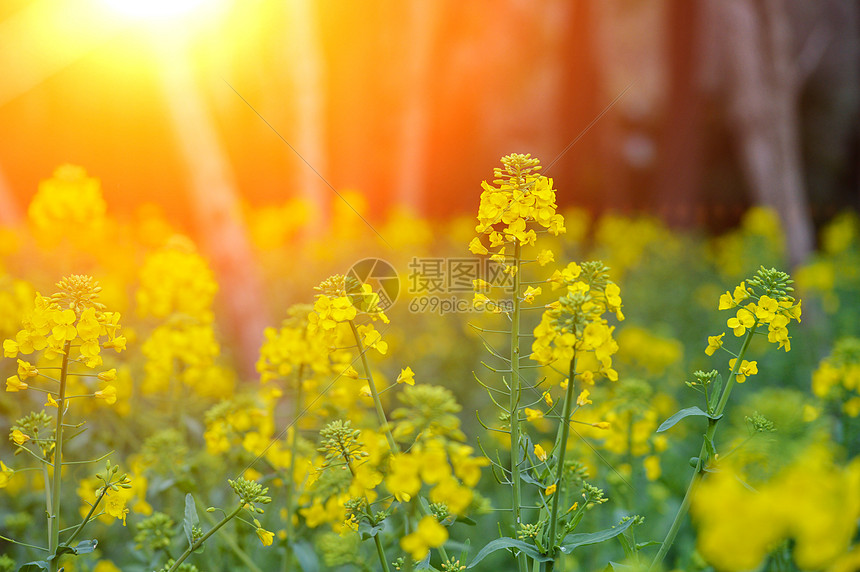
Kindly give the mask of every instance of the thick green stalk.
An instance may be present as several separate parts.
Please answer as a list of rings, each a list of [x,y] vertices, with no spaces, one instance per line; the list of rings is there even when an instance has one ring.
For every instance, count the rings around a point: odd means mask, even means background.
[[[353,321],[350,319],[349,324],[352,330],[356,343],[357,348],[362,361],[363,368],[365,373],[375,406],[378,422],[384,430],[389,447],[392,454],[398,453],[399,449],[393,437],[377,390],[373,378],[366,355],[366,349],[363,345],[357,329]]]
[[[181,564],[211,536],[227,523],[231,519],[238,515],[243,508],[242,503],[230,513],[224,516],[224,518],[216,524],[206,533],[188,547],[180,556],[169,569],[168,572],[175,572]]]
[[[243,570],[250,572],[263,572],[254,562],[251,558],[239,545],[234,535],[226,534],[221,537],[223,540],[237,557],[241,560],[244,566]],[[203,513],[203,516],[213,525],[214,520],[209,513]]]
[[[60,520],[61,484],[63,436],[63,422],[65,410],[65,400],[71,342],[67,340],[64,345],[64,352],[60,374],[60,385],[57,403],[57,416],[55,434],[55,443],[52,482],[51,502],[48,513],[48,526],[50,531],[49,548],[49,554],[55,557],[59,544]],[[51,558],[50,563],[50,572],[57,572],[59,565],[58,558]]]
[[[390,572],[390,570],[380,538],[380,534],[376,534],[374,538],[378,556],[382,566],[384,572]]]
[[[374,540],[379,560],[384,572],[390,572],[390,570],[381,540],[379,534],[374,535]],[[348,469],[353,478],[355,478],[355,471],[351,461],[347,452],[343,451],[343,455]],[[368,510],[370,507],[370,503],[365,494],[364,497],[364,501],[368,506]]]
[[[286,544],[282,567],[283,572],[288,572],[290,568],[290,562],[292,558],[292,552],[290,544],[293,540],[293,518],[295,509],[293,500],[294,478],[294,469],[297,455],[298,433],[297,423],[301,414],[302,402],[302,379],[305,365],[300,364],[296,377],[296,389],[292,427],[293,431],[290,446],[290,463],[284,483],[285,489],[285,502],[287,511],[285,527],[286,533]]]
[[[521,266],[521,244],[516,240],[514,251],[514,264],[513,285],[511,329],[510,361],[511,369],[510,400],[509,412],[510,418],[512,499],[512,507],[514,518],[514,535],[521,524],[521,509],[522,499],[520,470],[521,460],[519,407],[521,395],[520,362],[520,294],[521,278],[520,274]],[[526,555],[521,551],[517,557],[519,572],[527,572]]]
[[[703,460],[707,452],[706,442],[713,442],[716,429],[719,419],[709,419],[709,423],[694,472],[684,497],[671,526],[662,544],[649,569],[654,570],[663,560],[671,547],[680,528],[681,524],[689,509],[696,489],[703,476]],[[747,334],[728,379],[724,387],[719,401],[714,413],[714,417],[719,417],[723,414],[733,387],[736,382],[736,376],[755,332],[758,322],[756,321]]]
[[[570,420],[574,398],[574,380],[576,360],[574,356],[570,363],[568,383],[563,406],[563,416],[561,422],[561,437],[558,451],[556,477],[555,483],[557,488],[553,495],[551,511],[549,520],[550,526],[548,543],[549,549],[555,551],[558,516],[565,457],[570,430]],[[553,561],[549,561],[546,568],[547,572],[553,570]]]

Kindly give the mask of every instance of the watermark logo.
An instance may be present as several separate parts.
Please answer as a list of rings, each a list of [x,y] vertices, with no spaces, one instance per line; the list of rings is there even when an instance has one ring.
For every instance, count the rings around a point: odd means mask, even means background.
[[[365,258],[352,265],[347,274],[363,283],[369,284],[379,296],[379,307],[384,311],[391,307],[397,299],[400,293],[400,279],[394,267],[385,260],[377,258]]]
[[[479,279],[509,294],[513,287],[513,276],[504,272],[504,265],[486,259],[439,257],[413,257],[408,264],[408,273],[402,283],[393,265],[384,259],[366,258],[353,264],[347,275],[371,286],[379,296],[379,306],[387,311],[397,300],[403,290],[409,294],[408,310],[412,313],[433,313],[442,314],[480,312],[488,310],[510,312],[511,300],[487,303],[486,308],[475,308],[472,302],[475,280]]]

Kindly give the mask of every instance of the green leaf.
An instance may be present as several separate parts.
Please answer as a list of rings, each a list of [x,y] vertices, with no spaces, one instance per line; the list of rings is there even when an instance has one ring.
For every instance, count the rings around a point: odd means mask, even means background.
[[[612,561],[609,562],[609,563],[613,571],[626,571],[633,570],[632,566],[617,563]]]
[[[592,533],[572,534],[565,537],[560,548],[561,552],[566,554],[570,553],[575,549],[581,546],[599,543],[615,537],[622,533],[633,524],[635,519],[631,518],[615,527]]]
[[[313,547],[307,541],[301,541],[290,544],[294,555],[300,567],[303,572],[319,572],[320,568],[319,564],[319,560]]]
[[[541,554],[534,546],[523,541],[507,537],[503,537],[498,539],[491,541],[480,550],[468,567],[472,568],[490,554],[499,550],[511,548],[518,549],[533,559],[539,562],[553,561],[552,557]]]
[[[424,559],[416,563],[414,569],[419,570],[426,570],[431,569],[430,561],[431,552],[428,552]]]
[[[663,543],[660,541],[648,541],[646,542],[641,542],[636,544],[635,547],[637,551],[647,547],[660,545]]]
[[[190,547],[193,545],[193,528],[199,525],[199,519],[195,502],[192,495],[188,493],[185,498],[185,514],[183,524],[183,528]]]
[[[94,540],[84,540],[79,542],[75,547],[71,547],[63,546],[76,555],[88,554],[93,552],[98,544],[98,540],[92,539]]]
[[[530,476],[527,471],[521,471],[520,476],[521,480],[527,483],[537,486],[542,489],[546,487],[538,480]]]
[[[360,536],[361,540],[367,540],[376,536],[384,527],[384,523],[373,526],[366,522],[361,522],[358,527],[358,532]]]
[[[460,516],[458,515],[455,520],[455,522],[457,522],[465,524],[469,526],[476,526],[477,524],[478,523],[474,520],[468,517],[464,516]]]
[[[470,539],[466,538],[461,551],[460,560],[461,562],[465,562],[467,561],[467,557],[470,550]]]
[[[50,570],[48,561],[34,561],[22,565],[18,570],[18,572],[39,572],[43,570]]]
[[[631,544],[630,540],[626,536],[622,534],[617,537],[622,546],[626,557],[631,559],[634,555],[634,548]]]
[[[718,374],[714,380],[711,385],[708,405],[709,411],[715,411],[718,403],[723,383],[722,375]]]
[[[694,416],[703,416],[712,419],[718,419],[722,416],[713,417],[696,406],[683,409],[677,412],[661,424],[658,428],[656,432],[662,432],[667,430],[672,427],[685,417]]]

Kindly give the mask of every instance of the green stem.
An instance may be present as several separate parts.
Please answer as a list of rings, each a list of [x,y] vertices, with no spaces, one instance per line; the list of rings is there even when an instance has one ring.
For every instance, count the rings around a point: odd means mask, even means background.
[[[0,540],[8,542],[21,546],[41,551],[47,552],[47,549],[43,547],[29,544],[22,542],[0,535]]]
[[[390,572],[389,567],[381,541],[379,533],[378,535],[374,535],[374,540],[378,556],[384,572]],[[356,474],[354,468],[347,452],[343,451],[342,453],[348,469],[353,479],[354,479]],[[367,505],[369,511],[371,505],[366,495],[364,495],[364,501]],[[371,524],[377,524],[375,521]]]
[[[510,419],[511,454],[512,506],[514,520],[514,535],[522,522],[521,513],[522,495],[521,488],[520,467],[521,463],[520,454],[520,432],[519,407],[521,395],[520,364],[520,297],[521,278],[520,274],[521,266],[521,244],[515,240],[514,255],[515,270],[513,276],[513,285],[510,352],[511,378],[509,411]],[[520,551],[517,557],[519,572],[527,572],[526,554]]]
[[[48,526],[50,531],[49,546],[49,553],[55,557],[59,545],[60,517],[61,483],[63,436],[63,421],[65,410],[66,391],[71,341],[65,341],[64,350],[60,375],[60,385],[57,403],[57,414],[55,434],[55,446],[52,479],[52,489],[50,506],[48,508]],[[58,558],[51,558],[50,563],[50,572],[57,572],[59,565]]]
[[[243,509],[243,505],[239,504],[232,512],[228,514],[211,529],[188,547],[180,556],[169,569],[168,572],[175,572],[181,564],[211,536],[222,527],[230,520],[239,514],[239,512]]]
[[[380,427],[384,429],[390,450],[392,454],[398,453],[399,449],[393,437],[372,375],[366,355],[366,348],[364,347],[354,322],[350,319],[349,324],[353,333],[365,373],[375,406],[377,416]]]
[[[377,390],[366,356],[366,348],[364,347],[354,322],[350,319],[349,323],[352,330],[358,351],[362,361],[362,365],[364,370],[375,406],[377,416],[380,427],[384,429],[387,441],[392,455],[400,452],[399,448],[394,439]],[[380,558],[386,571],[388,572],[388,565],[384,558],[384,553],[377,534],[375,539]],[[447,559],[447,554],[444,548],[440,546],[439,550],[441,555]]]
[[[226,534],[221,537],[229,546],[233,552],[244,564],[244,569],[250,572],[262,572],[262,570],[255,564],[251,558],[239,545],[233,535]],[[204,515],[209,521],[211,525],[214,520],[209,513],[204,513]]]
[[[69,538],[65,541],[67,545],[70,545],[83,529],[85,525],[89,522],[97,507],[108,491],[108,486],[105,486],[96,500],[92,505],[88,513],[77,527]]]
[[[561,438],[558,452],[555,484],[557,488],[553,495],[551,511],[549,519],[550,528],[549,532],[548,545],[554,556],[556,548],[556,536],[559,506],[561,494],[561,484],[563,476],[564,463],[570,430],[570,419],[574,398],[574,379],[576,358],[571,359],[567,390],[566,389],[561,426]],[[553,569],[554,561],[548,561],[546,568],[547,572]]]
[[[706,442],[712,442],[719,419],[709,419],[709,423],[694,472],[684,497],[671,526],[657,554],[648,570],[654,570],[662,562],[672,545],[691,504],[694,493],[703,475],[704,459],[707,452]],[[740,350],[714,413],[714,417],[719,418],[723,413],[736,380],[736,376],[758,325],[757,319],[748,332]]]
[[[296,380],[297,387],[296,391],[292,424],[293,431],[290,446],[290,465],[287,470],[285,481],[285,500],[287,512],[286,517],[286,544],[282,567],[283,572],[289,572],[292,553],[290,542],[293,540],[293,528],[292,521],[295,510],[293,501],[294,477],[294,469],[297,455],[298,433],[298,428],[297,423],[301,414],[302,402],[302,379],[305,365],[301,364],[298,370]]]
[[[51,482],[48,470],[49,463],[43,459],[42,470],[43,474],[46,508],[48,516],[53,513],[51,491]],[[52,530],[49,520],[47,533],[48,539],[48,544],[50,545],[52,534]],[[25,448],[23,449],[29,452],[29,449]],[[31,451],[30,453],[36,456]]]
[[[390,572],[390,570],[385,554],[381,541],[379,533],[374,538],[378,556],[384,572]]]

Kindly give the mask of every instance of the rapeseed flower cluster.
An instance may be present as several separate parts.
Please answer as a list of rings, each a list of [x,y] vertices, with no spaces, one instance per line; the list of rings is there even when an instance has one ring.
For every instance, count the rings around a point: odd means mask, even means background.
[[[72,275],[57,283],[58,291],[50,296],[36,295],[33,310],[24,317],[22,329],[11,339],[6,339],[3,344],[4,356],[10,358],[41,352],[43,359],[50,363],[62,357],[91,369],[98,368],[103,362],[102,349],[111,349],[119,353],[126,348],[126,338],[120,334],[120,313],[108,311],[98,300],[101,287],[89,276]],[[18,373],[6,379],[6,391],[13,392],[27,390],[34,379],[45,376],[36,365],[18,358]],[[92,395],[110,404],[116,402],[116,389],[111,383],[116,377],[116,370],[112,369],[91,375],[106,384]],[[55,390],[39,388],[47,395],[48,405],[56,406],[59,395]]]
[[[28,216],[39,238],[54,243],[64,239],[76,242],[98,236],[106,222],[106,203],[103,197],[99,180],[88,175],[83,167],[67,164],[56,168],[52,178],[42,181],[28,209]],[[80,229],[88,229],[83,234]]]
[[[470,243],[470,250],[476,254],[489,254],[480,237],[487,236],[490,248],[497,249],[493,254],[505,257],[505,243],[518,243],[524,245],[534,245],[536,240],[535,227],[545,229],[555,236],[565,232],[563,216],[556,212],[556,193],[551,179],[539,175],[539,160],[528,155],[514,154],[501,158],[502,166],[494,169],[494,186],[484,181],[478,212],[478,224],[475,229],[480,235]]]
[[[792,539],[795,564],[802,570],[825,569],[847,551],[856,533],[860,514],[860,459],[842,467],[834,461],[833,452],[824,444],[814,444],[797,456],[795,460],[776,474],[762,482],[754,481],[748,485],[744,469],[727,462],[704,480],[693,502],[692,513],[699,529],[698,548],[707,561],[720,570],[735,571],[755,569],[782,539]]]
[[[283,320],[280,328],[267,327],[264,333],[264,340],[256,366],[263,384],[275,380],[292,380],[301,369],[304,378],[330,373],[331,369],[330,357],[331,351],[324,338],[311,332],[309,317],[314,310],[310,305],[294,305],[288,312],[288,317]]]
[[[148,254],[140,271],[140,285],[136,293],[139,315],[160,320],[142,344],[142,352],[147,359],[141,391],[145,395],[161,395],[172,392],[173,399],[179,397],[182,386],[190,388],[198,395],[221,397],[231,395],[235,384],[233,374],[217,364],[220,346],[215,335],[213,305],[218,286],[207,263],[189,239],[175,235],[161,248]]]
[[[596,360],[591,366],[577,371],[579,379],[587,385],[593,384],[595,376],[599,374],[613,381],[618,379],[617,371],[612,368],[612,357],[618,350],[618,345],[613,338],[614,326],[609,326],[603,314],[613,311],[618,319],[622,320],[620,288],[608,278],[608,269],[600,262],[586,262],[581,266],[573,262],[561,270],[557,270],[549,280],[555,289],[565,289],[558,300],[548,305],[534,331],[535,339],[532,345],[532,359],[543,365],[557,362],[567,364],[576,356],[578,360],[583,354],[591,352]]]
[[[860,339],[853,337],[846,337],[837,341],[830,355],[821,361],[818,367],[812,374],[812,391],[818,397],[832,401],[840,405],[843,412],[850,417],[860,417]]]
[[[757,272],[755,277],[742,282],[735,288],[733,293],[725,292],[719,299],[718,310],[736,310],[736,315],[727,320],[727,325],[737,337],[743,336],[747,330],[753,330],[760,325],[768,325],[767,340],[788,352],[791,346],[788,326],[791,320],[801,321],[801,303],[788,294],[794,289],[790,286],[791,281],[787,274],[772,269],[768,270],[763,267]],[[723,334],[710,337],[706,353],[711,355],[722,346],[722,338]],[[755,362],[746,362],[741,367],[744,374],[749,375],[756,373]]]

